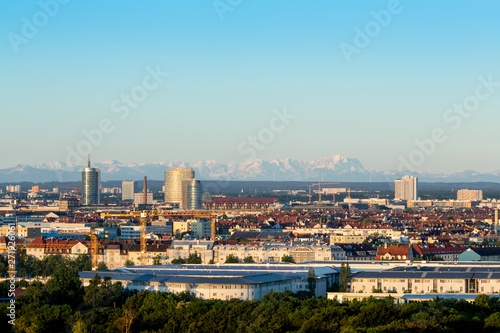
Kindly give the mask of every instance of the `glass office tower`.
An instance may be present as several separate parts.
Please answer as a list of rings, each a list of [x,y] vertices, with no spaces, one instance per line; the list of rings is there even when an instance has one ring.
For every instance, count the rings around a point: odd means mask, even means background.
[[[194,171],[190,168],[169,168],[168,171],[165,171],[165,203],[177,204],[181,207],[182,206],[183,192],[183,181],[190,180],[194,179]]]
[[[192,179],[194,180],[183,181],[183,196],[181,208],[187,210],[196,210],[203,209],[202,200],[203,191],[200,181]]]
[[[82,205],[88,206],[89,205],[100,205],[100,170],[97,168],[92,168],[89,159],[88,166],[83,170],[82,175]]]

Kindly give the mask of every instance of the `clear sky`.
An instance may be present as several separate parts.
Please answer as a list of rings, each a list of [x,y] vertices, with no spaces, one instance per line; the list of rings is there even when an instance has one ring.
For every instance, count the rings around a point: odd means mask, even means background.
[[[243,161],[251,157],[267,160],[278,158],[314,159],[340,153],[358,158],[366,168],[376,170],[397,169],[401,159],[413,159],[416,169],[431,172],[449,172],[472,169],[484,172],[500,169],[500,156],[497,150],[500,130],[500,78],[500,1],[399,1],[324,1],[263,0],[177,1],[60,1],[11,1],[3,1],[0,13],[0,49],[1,167],[56,161],[75,161],[91,150],[93,160],[115,159],[124,162],[149,162],[169,160],[192,161],[214,159],[220,162]],[[446,111],[458,103],[472,111]],[[275,115],[284,110],[291,115],[283,120]],[[94,134],[92,143],[84,134],[84,129]],[[440,128],[437,143],[431,132]],[[420,149],[414,140],[428,142]],[[123,97],[135,93],[127,105]]]

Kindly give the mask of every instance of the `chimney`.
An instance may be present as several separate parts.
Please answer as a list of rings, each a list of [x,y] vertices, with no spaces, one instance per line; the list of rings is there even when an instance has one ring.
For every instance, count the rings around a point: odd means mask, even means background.
[[[144,190],[143,188],[144,193],[143,204],[146,205],[147,205],[147,178],[148,177],[144,176]]]

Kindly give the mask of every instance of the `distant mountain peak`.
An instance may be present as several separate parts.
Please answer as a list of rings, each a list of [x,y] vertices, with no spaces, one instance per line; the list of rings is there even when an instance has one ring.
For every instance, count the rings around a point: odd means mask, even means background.
[[[307,160],[287,158],[268,161],[257,159],[222,164],[213,159],[193,162],[175,161],[166,161],[143,163],[122,163],[116,160],[108,159],[100,163],[96,162],[91,163],[102,171],[101,179],[105,181],[109,180],[140,179],[145,175],[152,179],[160,180],[164,178],[164,171],[171,167],[193,167],[197,179],[204,180],[255,180],[264,181],[268,180],[285,181],[337,181],[368,182],[370,178],[370,173],[357,158],[353,158],[343,154],[338,154],[312,160]],[[0,183],[27,181],[39,182],[56,181],[77,181],[81,179],[81,172],[84,166],[77,166],[58,161],[52,161],[31,166],[19,164],[14,167],[0,169]],[[479,181],[500,182],[500,171],[489,173],[482,173],[472,170],[463,170],[449,174],[436,174],[421,172],[412,173],[422,181],[458,182],[469,181]],[[399,172],[392,170],[387,170],[380,172],[372,171],[372,181],[391,181],[401,176]]]

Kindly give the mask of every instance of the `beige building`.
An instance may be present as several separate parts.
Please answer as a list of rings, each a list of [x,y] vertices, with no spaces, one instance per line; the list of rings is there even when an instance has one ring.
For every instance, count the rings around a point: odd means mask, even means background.
[[[281,262],[282,256],[291,256],[296,263],[300,263],[308,261],[321,261],[346,260],[345,253],[340,247],[333,245],[316,245],[295,243],[293,244],[273,244],[251,245],[214,245],[214,263],[224,263],[229,255],[237,257],[241,262],[246,258],[251,256],[254,261],[258,263],[265,262]]]
[[[480,292],[489,293],[500,292],[500,272],[477,272],[464,270],[458,271],[450,271],[446,269],[441,270],[437,269],[430,271],[392,271],[370,272],[361,272],[354,275],[351,279],[351,286],[350,291],[354,293],[369,293],[374,291],[405,293],[405,292],[418,293],[476,293]]]
[[[410,201],[418,199],[418,183],[417,178],[413,176],[406,175],[399,179],[395,179],[395,200],[403,200]]]
[[[363,235],[345,234],[331,234],[330,237],[330,243],[331,245],[339,243],[351,243],[360,244],[367,239],[367,236]]]
[[[192,241],[174,240],[171,245],[168,251],[169,261],[179,258],[186,259],[192,254],[194,254],[200,258],[202,264],[208,264],[213,258],[213,253],[214,241],[208,241],[198,240]]]
[[[483,191],[481,190],[476,190],[462,189],[457,191],[457,200],[468,201],[479,201],[483,200]]]
[[[15,232],[16,237],[23,238],[33,238],[40,237],[41,235],[41,228],[39,227],[28,227],[22,225],[22,224],[18,224],[16,229]],[[0,237],[3,236],[8,236],[10,231],[13,230],[8,227],[9,226],[3,226],[5,227],[0,227]]]

